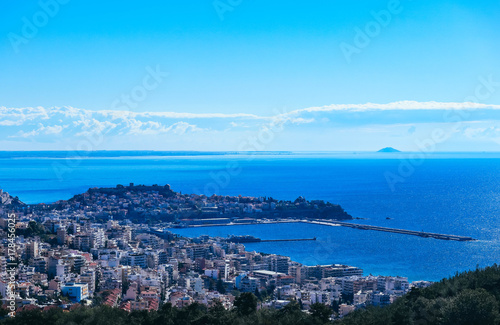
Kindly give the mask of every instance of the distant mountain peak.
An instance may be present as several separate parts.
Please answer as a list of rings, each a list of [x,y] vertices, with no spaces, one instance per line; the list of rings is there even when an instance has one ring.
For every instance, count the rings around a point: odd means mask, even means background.
[[[396,152],[402,152],[392,147],[386,147],[384,148],[377,151],[380,152],[387,153]]]

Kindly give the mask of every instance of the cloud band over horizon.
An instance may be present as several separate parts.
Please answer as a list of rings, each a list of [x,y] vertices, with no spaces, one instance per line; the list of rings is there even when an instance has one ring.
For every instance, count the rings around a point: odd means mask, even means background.
[[[433,102],[400,101],[384,104],[371,103],[361,104],[337,104],[286,111],[275,111],[266,116],[249,113],[213,113],[143,112],[108,110],[90,110],[71,107],[38,107],[14,108],[0,107],[0,143],[4,150],[65,150],[78,140],[97,134],[104,136],[104,140],[96,150],[101,149],[216,150],[238,151],[239,143],[250,137],[256,137],[258,133],[274,124],[280,124],[280,129],[264,150],[374,150],[382,146],[397,146],[402,149],[411,150],[417,137],[424,137],[436,127],[450,129],[450,137],[441,150],[495,150],[500,136],[500,105],[465,102]]]

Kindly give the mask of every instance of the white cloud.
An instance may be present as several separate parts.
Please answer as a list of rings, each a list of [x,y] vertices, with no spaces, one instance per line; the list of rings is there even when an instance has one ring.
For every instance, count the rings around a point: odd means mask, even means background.
[[[306,119],[302,118],[293,118],[289,119],[289,121],[294,124],[306,124],[315,122],[315,119],[313,118]]]
[[[73,122],[73,125],[77,127],[80,126],[82,131],[75,134],[77,136],[82,136],[86,137],[91,136],[97,134],[104,134],[108,133],[117,127],[117,124],[113,123],[109,121],[104,121],[102,122],[95,119],[89,120],[81,120]]]
[[[314,107],[299,109],[272,116],[261,116],[249,113],[233,113],[229,114],[221,113],[198,113],[176,112],[139,112],[108,110],[100,110],[94,111],[71,107],[56,107],[46,108],[40,107],[12,108],[0,107],[0,125],[21,125],[25,122],[30,121],[48,120],[56,116],[74,120],[87,120],[92,118],[96,120],[104,120],[113,121],[117,120],[128,121],[132,119],[140,120],[163,119],[230,119],[267,120],[279,117],[297,116],[303,113],[343,111],[351,111],[355,112],[372,111],[403,110],[401,111],[421,110],[500,110],[500,105],[486,104],[466,102],[462,103],[456,102],[435,102],[399,101],[385,104],[370,103],[360,104],[336,104],[319,107]],[[302,120],[292,121],[292,123],[306,122]],[[313,122],[308,119],[307,123]]]
[[[26,138],[35,136],[46,135],[56,135],[61,133],[67,126],[56,125],[52,126],[46,126],[40,125],[40,127],[36,129],[34,129],[28,132],[20,131],[19,131],[17,135],[10,136],[13,138],[17,137]]]
[[[177,119],[207,119],[220,118],[224,119],[233,118],[260,119],[266,119],[270,117],[264,117],[253,114],[241,113],[232,114],[214,113],[193,113],[171,112],[140,112],[122,111],[104,110],[99,111],[94,112],[105,117],[109,117],[112,119],[144,118],[154,118]]]
[[[132,123],[130,129],[127,134],[134,135],[155,135],[167,133],[171,132],[178,135],[182,135],[188,132],[192,132],[201,131],[202,129],[194,125],[184,122],[177,122],[169,126],[165,126],[161,123],[149,121],[147,122],[143,122],[136,120],[130,120]]]
[[[485,104],[468,102],[438,102],[432,101],[428,102],[406,101],[400,101],[384,104],[369,103],[363,104],[336,104],[319,107],[314,107],[295,110],[287,114],[299,114],[303,112],[320,112],[343,111],[354,111],[356,112],[371,111],[404,110],[404,111],[413,110],[461,110],[484,109],[492,109],[496,110],[500,109],[500,105]]]
[[[248,132],[257,131],[269,124],[278,124],[282,126],[287,124],[300,125],[318,123],[318,130],[324,130],[334,125],[338,120],[340,115],[334,112],[342,112],[343,118],[349,113],[349,121],[359,121],[358,126],[376,124],[382,121],[388,124],[407,123],[416,124],[424,122],[412,121],[411,115],[402,113],[390,120],[384,118],[384,115],[378,116],[377,120],[371,120],[370,114],[366,119],[362,112],[402,111],[400,112],[420,111],[475,110],[483,112],[492,118],[485,127],[489,127],[499,118],[498,112],[500,105],[472,103],[399,101],[385,104],[368,103],[362,104],[337,104],[319,107],[312,107],[264,116],[251,113],[196,113],[174,112],[139,112],[104,110],[95,111],[71,107],[53,107],[49,108],[37,107],[14,108],[0,107],[0,137],[9,138],[27,138],[41,136],[60,136],[64,131],[64,135],[68,140],[77,137],[88,137],[94,135],[104,135],[108,137],[127,135],[144,136],[167,134],[179,136],[194,132],[210,132],[227,131],[233,128],[240,129],[234,132]],[[493,130],[486,128],[482,130],[469,130],[464,134],[471,137],[481,133],[494,135],[497,129]],[[424,123],[447,122],[434,115],[434,120]],[[340,124],[346,127],[352,127],[347,124]],[[408,133],[412,133],[411,128]]]
[[[469,127],[465,128],[463,132],[465,136],[469,137],[470,138],[495,138],[500,137],[500,127],[492,126],[488,126],[490,127],[476,127],[478,128]]]
[[[4,121],[0,121],[0,126],[18,126],[23,124],[25,122],[21,120],[14,121],[10,120],[2,120]]]
[[[180,135],[187,133],[185,132],[193,132],[202,131],[202,129],[197,127],[196,125],[192,125],[188,123],[184,122],[179,122],[170,126],[169,131],[171,131],[177,134],[181,134]]]

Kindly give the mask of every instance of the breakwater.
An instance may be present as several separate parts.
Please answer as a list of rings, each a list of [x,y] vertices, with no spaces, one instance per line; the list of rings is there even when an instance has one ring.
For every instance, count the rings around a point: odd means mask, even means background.
[[[263,239],[259,242],[277,242],[294,241],[315,241],[316,239],[316,237],[312,238],[308,238],[298,239],[266,239],[268,240]]]
[[[340,226],[363,230],[370,230],[386,232],[417,236],[427,238],[431,238],[443,240],[466,241],[475,241],[476,239],[466,236],[443,234],[429,232],[408,230],[403,229],[375,226],[361,224],[332,220],[326,220],[317,219],[311,220],[304,221],[309,223],[322,225],[335,226]]]
[[[467,236],[453,235],[411,230],[376,226],[355,223],[335,220],[313,219],[294,220],[278,220],[274,221],[266,220],[265,222],[237,223],[214,224],[192,225],[188,225],[183,227],[204,227],[227,226],[247,225],[264,224],[294,223],[306,223],[330,226],[339,226],[362,230],[368,230],[402,234],[427,238],[432,238],[442,240],[465,241],[474,241],[477,239]],[[312,240],[316,239],[286,239],[284,240],[261,240],[264,241],[289,241]]]

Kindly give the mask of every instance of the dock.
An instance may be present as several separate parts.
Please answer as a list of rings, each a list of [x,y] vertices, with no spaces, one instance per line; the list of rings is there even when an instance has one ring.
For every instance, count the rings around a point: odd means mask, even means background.
[[[263,239],[259,242],[277,242],[294,241],[315,241],[316,239],[316,237],[312,238],[308,238],[298,239],[266,239],[268,240]]]
[[[475,241],[476,239],[467,236],[463,236],[444,234],[435,233],[394,228],[376,226],[361,224],[332,220],[311,219],[306,221],[307,222],[313,224],[325,225],[330,226],[340,226],[363,230],[370,230],[386,232],[417,236],[427,238],[431,238],[443,240],[464,241]]]

